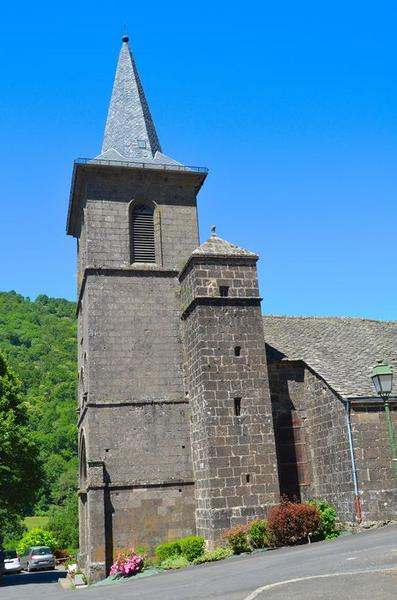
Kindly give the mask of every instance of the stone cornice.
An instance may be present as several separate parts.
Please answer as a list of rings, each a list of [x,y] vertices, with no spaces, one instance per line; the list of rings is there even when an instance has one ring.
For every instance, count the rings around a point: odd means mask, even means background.
[[[196,296],[187,306],[182,309],[181,313],[181,317],[183,320],[198,306],[238,306],[256,306],[260,307],[262,299],[261,297],[237,297],[229,296],[225,297],[217,296]]]

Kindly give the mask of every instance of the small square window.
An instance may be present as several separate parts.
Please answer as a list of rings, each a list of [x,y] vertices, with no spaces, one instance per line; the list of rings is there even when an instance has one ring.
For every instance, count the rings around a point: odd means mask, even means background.
[[[219,290],[220,292],[220,296],[223,297],[228,297],[229,293],[229,287],[227,286],[220,286]]]
[[[138,148],[142,149],[146,149],[146,141],[144,140],[138,140]]]

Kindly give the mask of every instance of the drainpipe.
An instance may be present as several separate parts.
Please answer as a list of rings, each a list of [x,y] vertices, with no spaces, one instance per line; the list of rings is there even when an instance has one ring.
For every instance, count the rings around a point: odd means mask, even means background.
[[[358,523],[362,523],[361,503],[358,485],[357,473],[352,434],[352,430],[350,408],[350,403],[348,399],[343,399],[345,408],[346,423],[347,425],[350,455],[352,471],[353,486],[354,486],[355,501],[356,519]]]

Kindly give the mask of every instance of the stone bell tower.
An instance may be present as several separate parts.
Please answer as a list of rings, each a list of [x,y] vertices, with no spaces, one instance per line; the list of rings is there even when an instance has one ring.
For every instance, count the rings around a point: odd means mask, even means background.
[[[78,159],[74,165],[67,228],[68,233],[78,239],[78,346],[79,380],[80,532],[81,561],[92,581],[106,575],[116,550],[143,543],[154,545],[168,538],[186,535],[195,531],[193,470],[190,449],[188,402],[184,386],[178,273],[198,243],[196,196],[206,177],[206,169],[185,166],[163,154],[128,41],[124,35],[114,83],[101,154],[93,159]]]

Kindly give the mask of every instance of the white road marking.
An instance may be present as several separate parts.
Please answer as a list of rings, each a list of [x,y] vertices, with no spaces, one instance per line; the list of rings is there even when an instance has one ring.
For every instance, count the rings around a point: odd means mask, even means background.
[[[316,579],[327,578],[346,575],[355,575],[365,573],[379,573],[392,571],[396,571],[395,566],[394,568],[382,569],[375,569],[359,570],[347,572],[340,572],[328,574],[320,575],[309,576],[305,577],[286,580],[266,585],[256,589],[248,596],[242,600],[255,600],[259,594],[270,589],[284,585],[305,581]]]

